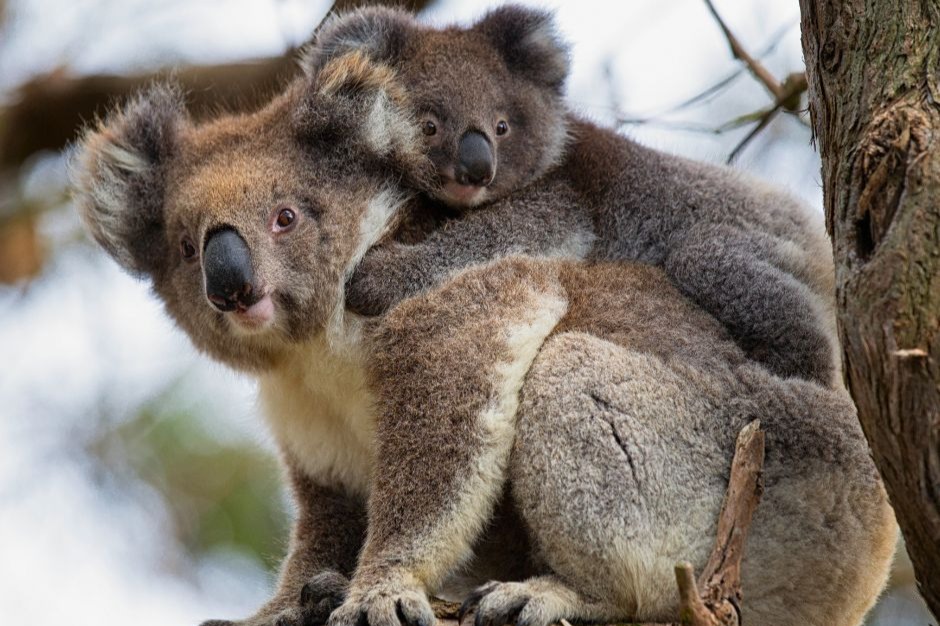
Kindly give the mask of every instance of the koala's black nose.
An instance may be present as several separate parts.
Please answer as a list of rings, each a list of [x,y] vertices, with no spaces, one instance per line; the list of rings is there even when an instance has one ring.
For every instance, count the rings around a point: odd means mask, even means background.
[[[491,182],[495,172],[495,160],[492,146],[487,138],[481,133],[474,131],[469,131],[461,138],[458,145],[458,161],[455,171],[457,183],[479,186],[485,186]]]
[[[249,247],[241,236],[233,229],[227,228],[211,234],[206,242],[203,254],[203,268],[205,280],[205,289],[208,300],[220,311],[230,311],[240,308],[246,308],[255,303],[258,299],[253,286],[254,280]]]

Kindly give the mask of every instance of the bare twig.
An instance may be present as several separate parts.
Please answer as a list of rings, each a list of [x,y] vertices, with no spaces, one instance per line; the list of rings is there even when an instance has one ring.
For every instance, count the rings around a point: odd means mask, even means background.
[[[778,101],[783,94],[781,83],[756,59],[749,54],[720,16],[710,0],[704,0],[705,4],[723,32],[730,46],[733,56],[745,63],[752,73],[768,90]]]
[[[679,102],[659,111],[633,117],[618,116],[618,123],[622,125],[632,125],[645,124],[679,130],[717,134],[724,132],[727,125],[717,128],[709,125],[680,122],[674,122],[658,119],[664,116],[673,114],[694,106],[705,103],[717,96],[748,70],[747,66],[741,66],[703,90]],[[775,50],[779,45],[785,35],[796,23],[791,23],[778,30],[770,41],[758,54],[758,58],[762,58]],[[605,78],[612,83],[610,67],[610,61],[605,66]],[[619,114],[619,108],[615,102],[613,107]]]
[[[780,110],[780,106],[774,106],[762,114],[757,125],[740,141],[730,153],[726,162],[730,164],[734,161],[746,147],[773,119]]]
[[[735,147],[729,155],[727,162],[731,163],[762,130],[767,127],[776,115],[782,110],[793,113],[799,109],[800,97],[807,89],[807,80],[804,72],[790,73],[783,82],[778,81],[760,62],[749,54],[718,13],[711,0],[703,0],[726,37],[734,57],[742,61],[754,77],[765,86],[774,98],[774,102],[772,106],[754,115],[758,118],[758,123]]]
[[[705,604],[718,619],[718,624],[737,624],[741,592],[741,566],[746,538],[753,516],[763,491],[762,471],[764,459],[764,433],[760,429],[760,422],[756,420],[745,427],[738,436],[729,485],[719,518],[716,545],[700,577],[699,586]]]

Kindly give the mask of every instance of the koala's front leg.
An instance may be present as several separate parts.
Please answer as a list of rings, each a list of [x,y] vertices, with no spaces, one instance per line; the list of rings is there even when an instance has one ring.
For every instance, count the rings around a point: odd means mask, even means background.
[[[331,616],[330,626],[356,626],[364,616],[371,626],[429,626],[435,620],[427,599],[471,553],[471,545],[490,517],[503,488],[514,432],[518,393],[530,365],[542,343],[566,311],[567,304],[551,263],[509,258],[494,265],[465,272],[441,288],[398,305],[370,334],[370,381],[379,398],[378,451],[370,500],[367,537],[346,603]]]
[[[275,595],[252,617],[240,621],[212,620],[204,623],[200,626],[312,626],[326,623],[328,616],[345,600],[349,576],[352,572],[365,535],[366,520],[364,504],[358,499],[333,488],[324,487],[292,467],[291,481],[298,508],[298,517],[293,527],[288,555],[283,565]]]

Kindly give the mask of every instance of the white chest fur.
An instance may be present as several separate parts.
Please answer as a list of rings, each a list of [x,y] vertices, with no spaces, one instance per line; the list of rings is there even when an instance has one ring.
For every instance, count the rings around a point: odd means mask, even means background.
[[[326,339],[321,337],[299,350],[279,368],[260,379],[260,396],[265,416],[279,445],[311,477],[330,485],[340,485],[355,493],[367,495],[374,454],[375,402],[367,387],[361,360],[354,356],[339,356],[329,348]]]
[[[393,189],[380,189],[368,203],[360,219],[358,238],[341,280],[334,312],[320,336],[298,348],[279,367],[260,378],[260,396],[265,416],[280,447],[311,477],[328,485],[340,486],[364,496],[368,494],[374,458],[375,400],[367,386],[360,341],[360,324],[348,317],[343,307],[345,282],[368,249],[386,232],[406,197]]]

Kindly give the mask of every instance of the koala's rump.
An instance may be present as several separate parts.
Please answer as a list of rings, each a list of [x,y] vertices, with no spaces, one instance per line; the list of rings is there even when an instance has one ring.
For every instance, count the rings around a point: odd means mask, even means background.
[[[700,571],[714,543],[717,518],[725,491],[737,432],[749,421],[759,418],[767,434],[766,489],[749,537],[744,567],[744,610],[750,624],[856,624],[874,600],[887,573],[896,530],[848,395],[812,384],[778,379],[747,360],[716,322],[685,300],[655,269],[642,266],[584,266],[572,264],[560,266],[559,277],[568,295],[568,313],[541,348],[522,388],[509,476],[511,490],[541,560],[586,596],[613,598],[634,620],[674,620],[676,601],[673,567],[679,560],[690,560]]]

